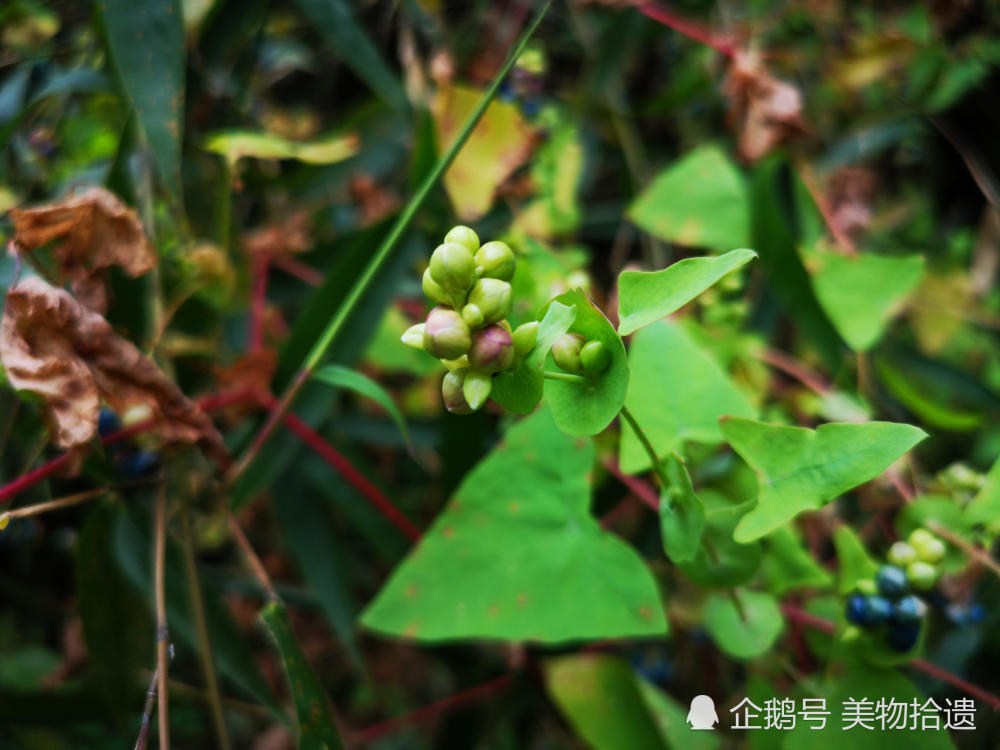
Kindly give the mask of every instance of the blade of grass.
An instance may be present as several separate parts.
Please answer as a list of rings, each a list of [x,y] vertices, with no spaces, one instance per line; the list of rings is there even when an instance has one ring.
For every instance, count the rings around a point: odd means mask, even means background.
[[[231,484],[247,469],[289,409],[298,393],[327,352],[366,290],[372,283],[434,186],[455,159],[497,93],[502,83],[550,7],[552,0],[546,0],[521,36],[475,109],[464,124],[455,140],[424,180],[374,254],[372,260],[357,280],[332,319],[312,347],[298,373],[287,388],[249,448],[228,473],[227,480]]]

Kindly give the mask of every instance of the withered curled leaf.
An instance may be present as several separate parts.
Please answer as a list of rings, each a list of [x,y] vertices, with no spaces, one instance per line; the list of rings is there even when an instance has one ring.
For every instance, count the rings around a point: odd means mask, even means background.
[[[56,441],[61,447],[70,448],[85,444],[96,436],[101,399],[120,414],[136,406],[146,406],[153,416],[159,434],[166,442],[199,442],[209,456],[225,463],[229,458],[221,437],[208,416],[192,402],[146,357],[130,342],[118,335],[101,315],[85,307],[69,293],[38,278],[28,278],[9,290],[0,331],[0,358],[9,381],[15,388],[36,393],[44,399],[50,409]]]
[[[92,187],[56,203],[25,209],[12,209],[9,213],[14,224],[16,244],[23,250],[31,252],[53,241],[58,241],[53,251],[60,267],[61,281],[69,281],[74,292],[83,304],[102,313],[107,310],[107,294],[104,275],[107,268],[116,264],[134,278],[156,267],[158,259],[146,236],[138,215],[113,194],[101,187]]]
[[[794,85],[778,79],[769,72],[759,54],[752,52],[737,52],[733,58],[724,87],[725,93],[729,99],[731,123],[739,130],[739,149],[742,156],[750,162],[760,159],[785,140],[806,130],[802,116],[803,102],[801,93]]]
[[[276,256],[302,253],[313,247],[309,217],[305,211],[298,210],[291,213],[284,219],[255,230],[244,235],[243,244],[245,251],[252,255]]]

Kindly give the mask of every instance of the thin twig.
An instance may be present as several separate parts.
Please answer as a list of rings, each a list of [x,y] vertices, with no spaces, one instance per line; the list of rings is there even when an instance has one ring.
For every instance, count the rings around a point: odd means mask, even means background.
[[[603,464],[607,470],[631,491],[633,495],[656,513],[659,509],[659,496],[655,489],[638,477],[626,475],[621,470],[616,460],[610,456],[603,458]]]
[[[358,743],[368,743],[400,727],[425,722],[441,713],[461,706],[506,687],[513,680],[514,674],[509,673],[482,684],[460,692],[392,719],[365,728],[354,733],[352,738]]]
[[[984,566],[1000,578],[1000,564],[984,549],[977,546],[953,532],[936,520],[929,520],[926,527],[935,534],[962,550],[968,557]]]
[[[160,750],[169,750],[169,721],[167,680],[168,676],[169,642],[169,634],[166,611],[165,586],[166,513],[167,497],[165,482],[161,486],[157,496],[155,510],[155,571],[154,575],[155,591],[157,655],[158,693],[158,725]]]
[[[145,750],[148,746],[150,728],[152,723],[152,714],[154,703],[156,699],[158,682],[158,670],[154,670],[151,679],[146,695],[146,699],[142,716],[139,735],[134,746],[134,750]]]
[[[324,278],[323,274],[311,266],[291,256],[284,254],[277,254],[270,258],[271,265],[300,280],[310,286],[317,287],[323,284]]]
[[[4,529],[11,521],[39,515],[85,502],[100,496],[109,491],[109,487],[98,487],[56,499],[19,508],[0,514],[0,530]]]
[[[819,395],[825,395],[831,391],[831,387],[822,376],[812,370],[807,366],[789,355],[776,349],[764,348],[757,355],[760,360],[794,377]]]
[[[197,567],[190,518],[190,509],[185,501],[180,510],[185,573],[192,605],[192,611],[199,642],[202,668],[218,746],[222,750],[227,750],[231,747],[222,704],[221,692],[214,664],[212,646],[207,624],[201,587]]]
[[[266,593],[269,600],[274,601],[280,601],[280,597],[277,593],[270,578],[259,557],[253,549],[242,528],[232,511],[227,511],[227,517],[229,528],[242,552],[247,563],[255,577]]]
[[[640,12],[652,19],[700,43],[704,44],[729,57],[733,57],[737,54],[734,47],[729,41],[721,39],[716,35],[690,20],[683,18],[667,8],[661,5],[650,3],[639,7]]]
[[[665,489],[670,486],[670,480],[665,474],[662,466],[653,446],[644,432],[639,426],[631,412],[623,405],[620,410],[620,415],[628,424],[640,442],[651,462],[654,471],[661,484],[662,488]]]

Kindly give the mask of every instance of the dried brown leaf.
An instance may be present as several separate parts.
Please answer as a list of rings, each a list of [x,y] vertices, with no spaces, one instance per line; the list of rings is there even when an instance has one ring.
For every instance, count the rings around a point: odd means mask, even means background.
[[[793,136],[805,132],[805,125],[802,118],[803,101],[800,91],[793,85],[774,77],[767,69],[758,54],[751,52],[742,52],[734,55],[724,88],[730,103],[730,119],[739,132],[739,147],[741,155],[750,162],[760,159],[781,143]]]
[[[15,388],[35,393],[43,398],[49,407],[57,444],[69,448],[84,445],[96,436],[101,399],[120,414],[136,407],[147,407],[163,440],[170,442],[199,442],[210,456],[222,462],[228,461],[228,453],[210,418],[192,402],[147,358],[130,342],[118,335],[101,315],[87,308],[66,291],[52,286],[40,278],[29,278],[22,281],[8,292],[3,320],[0,326],[0,358],[9,381]]]
[[[134,278],[156,267],[158,259],[146,236],[137,214],[113,194],[101,187],[92,187],[79,194],[52,204],[26,209],[13,209],[9,212],[15,227],[15,240],[20,249],[31,252],[53,241],[59,241],[53,252],[60,265],[61,281],[69,281],[75,294],[88,307],[103,313],[107,308],[107,293],[105,285],[105,269],[116,264]]]

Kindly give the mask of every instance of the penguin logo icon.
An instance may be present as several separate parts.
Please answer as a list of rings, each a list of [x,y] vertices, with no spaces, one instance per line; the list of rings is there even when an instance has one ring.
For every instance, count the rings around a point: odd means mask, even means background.
[[[697,695],[692,699],[689,712],[686,720],[691,726],[691,730],[713,730],[715,724],[720,723],[713,700],[710,696],[704,695]]]

